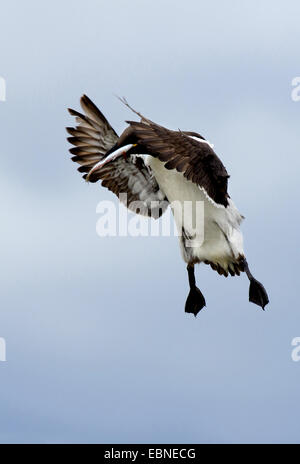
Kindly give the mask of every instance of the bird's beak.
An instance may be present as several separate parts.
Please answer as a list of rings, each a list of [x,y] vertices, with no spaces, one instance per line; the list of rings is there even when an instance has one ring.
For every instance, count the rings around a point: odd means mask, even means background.
[[[128,151],[133,147],[137,145],[135,144],[128,144],[116,150],[103,159],[102,159],[97,163],[93,166],[93,167],[88,173],[87,178],[86,176],[86,181],[88,181],[91,174],[96,170],[100,169],[105,165],[113,161],[121,156],[125,156]]]

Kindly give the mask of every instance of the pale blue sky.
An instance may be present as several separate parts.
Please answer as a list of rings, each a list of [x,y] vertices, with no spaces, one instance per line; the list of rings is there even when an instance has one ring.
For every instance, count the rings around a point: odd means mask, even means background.
[[[165,443],[300,442],[299,423],[300,364],[291,360],[291,339],[300,336],[298,242],[299,233],[298,202],[300,102],[291,101],[291,80],[299,75],[300,3],[296,1],[159,1],[85,1],[11,1],[1,5],[0,52],[0,74],[7,82],[7,102],[0,102],[1,140],[1,283],[0,336],[7,340],[7,363],[0,362],[0,443],[24,442]],[[211,141],[231,175],[229,192],[246,219],[243,226],[247,256],[254,273],[267,287],[271,301],[265,313],[248,301],[248,283],[246,277],[225,279],[205,267],[197,268],[197,280],[207,300],[207,308],[195,319],[183,313],[189,285],[176,238],[99,238],[95,231],[97,202],[117,198],[97,185],[86,186],[70,161],[64,128],[73,122],[65,110],[69,106],[78,108],[78,99],[84,91],[94,100],[119,132],[130,114],[112,94],[125,95],[138,110],[169,128],[198,131]]]

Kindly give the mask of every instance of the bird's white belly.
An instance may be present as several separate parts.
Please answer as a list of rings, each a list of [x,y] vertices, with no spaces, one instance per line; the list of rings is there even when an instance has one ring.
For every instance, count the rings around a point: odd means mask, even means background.
[[[242,217],[230,199],[227,209],[221,205],[216,205],[199,186],[188,180],[180,173],[175,170],[167,170],[162,162],[155,158],[149,157],[148,162],[159,185],[165,194],[171,204],[172,209],[179,236],[181,236],[183,227],[189,240],[180,239],[183,257],[186,262],[197,261],[210,261],[221,265],[225,269],[240,256],[244,256],[243,247],[243,239],[239,227]]]

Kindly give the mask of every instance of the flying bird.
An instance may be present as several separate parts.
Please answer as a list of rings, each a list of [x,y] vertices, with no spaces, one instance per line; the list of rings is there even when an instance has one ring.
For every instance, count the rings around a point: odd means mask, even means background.
[[[243,238],[240,228],[243,217],[237,209],[228,193],[228,172],[208,141],[197,132],[167,129],[145,117],[130,106],[124,97],[121,101],[139,117],[139,121],[125,121],[128,125],[119,137],[102,113],[87,96],[83,95],[80,101],[84,115],[70,108],[69,113],[76,118],[76,127],[67,127],[68,140],[74,147],[70,149],[72,160],[80,165],[78,171],[82,173],[85,180],[92,183],[99,182],[119,197],[121,193],[127,193],[127,206],[130,210],[132,202],[138,201],[142,205],[137,212],[142,215],[159,218],[170,204],[173,213],[179,237],[182,256],[187,265],[188,278],[190,289],[185,306],[185,312],[196,315],[206,304],[203,294],[196,285],[194,267],[198,263],[205,263],[224,277],[239,275],[245,272],[250,282],[249,291],[249,301],[265,308],[269,301],[265,287],[251,275],[243,248]],[[198,229],[194,227],[196,208],[189,209],[189,214],[182,214],[182,209],[178,205],[183,207],[186,201],[194,206],[200,201],[204,206],[203,220]]]

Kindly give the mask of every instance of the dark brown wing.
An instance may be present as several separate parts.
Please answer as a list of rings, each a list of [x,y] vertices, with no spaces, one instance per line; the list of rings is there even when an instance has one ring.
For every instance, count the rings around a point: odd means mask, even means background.
[[[181,131],[174,131],[167,129],[148,120],[147,123],[131,121],[127,121],[135,135],[137,144],[143,147],[144,152],[156,157],[165,163],[165,169],[175,169],[180,172],[189,180],[203,188],[211,199],[218,204],[222,204],[226,207],[228,203],[227,185],[229,176],[223,164],[209,144],[206,141],[196,140]]]
[[[143,158],[135,157],[131,157],[127,159],[120,158],[93,172],[90,182],[102,181],[102,185],[110,190],[117,195],[122,202],[131,210],[137,213],[157,218],[166,210],[168,203],[164,193],[160,189],[150,169],[144,162]],[[69,150],[73,155],[72,160],[80,165],[78,171],[85,174],[82,176],[85,178],[90,169],[104,157],[109,149],[118,141],[118,136],[104,116],[88,97],[84,95],[80,101],[84,115],[73,110],[69,109],[70,114],[76,117],[77,124],[75,128],[67,128],[68,133],[72,136],[67,140],[75,146]],[[121,194],[127,193],[127,199]]]

